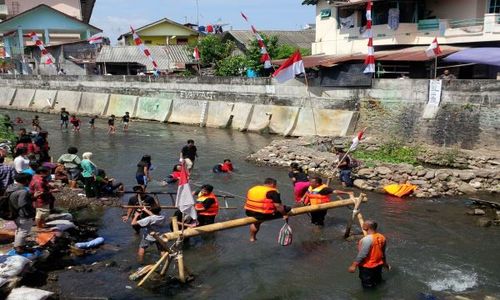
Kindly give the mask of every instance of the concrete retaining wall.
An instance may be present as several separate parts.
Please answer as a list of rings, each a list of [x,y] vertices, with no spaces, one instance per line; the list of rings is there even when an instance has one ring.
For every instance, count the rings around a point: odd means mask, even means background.
[[[33,100],[35,94],[35,90],[33,89],[17,89],[15,95],[14,99],[11,106],[14,108],[24,109],[28,109],[30,106]]]
[[[49,109],[53,107],[55,103],[56,100],[57,90],[45,90],[38,89],[35,93],[33,100],[30,107],[33,109]]]
[[[58,91],[56,99],[56,102],[54,106],[54,110],[57,112],[61,110],[60,109],[64,107],[70,114],[75,113],[76,113],[79,107],[82,96],[82,92],[68,91]]]
[[[109,98],[109,94],[99,93],[83,93],[81,99],[80,104],[78,109],[78,113],[82,114],[91,115],[104,115],[108,105]]]
[[[16,89],[5,87],[0,87],[0,107],[4,107],[5,108],[10,106],[15,94],[16,90]]]
[[[0,87],[12,89],[0,91],[0,106],[8,106],[13,89],[17,89],[10,107],[23,109],[38,108],[45,99],[37,96],[33,107],[30,106],[35,90],[50,90],[84,92],[78,110],[80,114],[105,114],[106,110],[117,115],[127,110],[132,113],[132,100],[120,100],[125,95],[147,99],[165,99],[166,103],[159,100],[137,100],[137,111],[133,115],[142,118],[179,123],[223,127],[230,122],[233,129],[259,131],[266,130],[287,135],[352,135],[356,128],[369,127],[368,134],[392,140],[399,139],[404,141],[421,142],[436,145],[456,146],[464,148],[500,148],[500,81],[490,80],[459,80],[443,81],[442,100],[437,110],[425,115],[425,109],[428,99],[429,80],[404,80],[374,79],[371,88],[335,88],[319,86],[316,80],[310,80],[310,96],[299,79],[280,85],[267,78],[254,79],[207,77],[164,77],[160,78],[129,76],[23,76],[1,75]],[[111,101],[109,110],[107,110],[109,94],[121,95]],[[63,101],[63,96],[57,96],[57,101]],[[126,102],[125,108],[116,106]],[[55,110],[61,106],[56,104]]]
[[[138,102],[137,109],[134,117],[141,119],[150,120],[154,120],[162,122],[166,122],[171,112],[172,99],[168,99],[155,97],[139,97]]]
[[[134,116],[136,108],[138,97],[134,96],[126,95],[112,94],[109,98],[108,109],[107,107],[106,115],[111,116],[109,115],[114,115],[118,117],[124,116],[126,112],[129,112],[130,116]]]

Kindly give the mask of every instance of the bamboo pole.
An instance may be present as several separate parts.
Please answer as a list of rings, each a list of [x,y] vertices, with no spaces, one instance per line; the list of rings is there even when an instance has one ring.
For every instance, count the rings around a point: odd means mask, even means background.
[[[355,204],[353,209],[352,216],[348,221],[348,223],[346,227],[346,230],[344,234],[344,238],[348,238],[350,234],[351,228],[353,223],[356,218],[357,214],[359,214],[359,210],[358,210],[361,203],[360,199],[358,197],[355,201]]]
[[[183,283],[187,282],[186,281],[184,269],[184,264],[182,250],[179,250],[176,257],[178,266],[179,278],[179,280]],[[184,230],[180,232],[178,222],[176,217],[172,217],[174,218],[171,218],[172,222],[173,232],[174,233],[178,235],[178,237],[184,233]]]
[[[131,205],[121,205],[122,208],[127,209],[131,208],[134,209],[146,207],[147,208],[151,208],[151,206],[147,206]],[[178,209],[177,207],[173,206],[160,206],[160,208],[165,209]],[[238,207],[219,207],[219,209],[234,210],[238,209]]]
[[[361,213],[358,213],[357,216],[357,218],[359,222],[361,228],[363,228],[364,221],[363,217]],[[365,235],[366,237],[367,233],[366,231],[362,229],[364,237]]]
[[[197,227],[184,229],[183,237],[191,237],[214,232],[249,225],[260,221],[252,217],[243,218]],[[342,200],[316,205],[306,206],[294,208],[287,214],[290,216],[294,216],[327,209],[332,209],[351,205],[355,205],[355,199],[349,199],[347,200]],[[174,232],[165,233],[160,238],[165,242],[179,238],[181,233],[174,230]],[[366,202],[367,200],[366,195],[362,193],[359,197],[360,202]]]
[[[138,286],[142,286],[142,285],[156,270],[161,264],[164,260],[168,258],[170,254],[167,251],[157,262],[138,284]]]
[[[171,262],[170,255],[169,255],[166,262],[165,263],[165,264],[162,269],[160,275],[163,276],[165,275],[169,267]]]

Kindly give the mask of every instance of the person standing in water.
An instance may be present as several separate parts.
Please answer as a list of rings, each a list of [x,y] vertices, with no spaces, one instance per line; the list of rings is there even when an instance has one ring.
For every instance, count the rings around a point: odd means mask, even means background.
[[[152,164],[151,163],[151,156],[149,155],[144,155],[138,163],[137,166],[136,178],[137,184],[141,186],[145,189],[146,189],[148,183],[151,179],[150,172]]]
[[[128,131],[129,126],[130,118],[129,112],[126,112],[124,116],[122,116],[123,129],[124,131]]]
[[[68,129],[69,118],[69,114],[64,107],[62,107],[60,113],[60,127],[62,131],[64,125],[65,129]]]
[[[32,126],[34,131],[38,132],[42,130],[41,125],[40,127],[40,122],[39,117],[40,116],[36,115],[35,115],[33,120],[32,118]]]
[[[112,114],[108,119],[108,134],[114,134],[116,131],[115,124],[115,120],[116,118],[114,114]]]
[[[99,116],[95,115],[91,117],[89,121],[90,129],[93,130],[96,128],[95,125],[95,121],[98,117]]]
[[[81,122],[79,118],[74,114],[72,116],[71,114],[70,122],[73,126],[73,131],[75,132],[79,132],[80,130],[80,124]]]
[[[187,141],[187,145],[184,146],[181,151],[180,158],[180,162],[184,161],[188,170],[191,171],[194,166],[194,163],[197,156],[197,148],[195,145],[194,140],[190,139]]]
[[[289,177],[292,181],[294,187],[294,191],[295,201],[297,203],[301,202],[302,198],[306,192],[310,184],[309,181],[309,177],[299,165],[298,163],[294,162],[290,164],[290,171],[288,174]]]
[[[368,234],[359,241],[358,249],[358,254],[354,261],[348,269],[349,273],[354,273],[358,267],[359,271],[359,276],[363,288],[368,289],[373,289],[382,282],[382,268],[386,267],[389,271],[391,268],[387,261],[385,250],[386,250],[386,238],[381,234],[377,232],[377,223],[371,220],[367,220],[362,224],[362,229]]]

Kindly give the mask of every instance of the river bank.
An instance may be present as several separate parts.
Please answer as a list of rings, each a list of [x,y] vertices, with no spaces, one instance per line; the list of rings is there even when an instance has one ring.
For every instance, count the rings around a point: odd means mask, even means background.
[[[500,158],[496,152],[461,150],[454,148],[438,148],[422,145],[417,147],[400,145],[400,149],[394,149],[394,152],[404,156],[400,163],[388,162],[397,160],[392,157],[381,156],[381,149],[388,146],[379,140],[373,138],[364,140],[360,145],[358,150],[351,154],[361,165],[353,170],[354,185],[360,189],[382,193],[384,185],[408,182],[418,186],[413,196],[420,198],[430,198],[443,196],[470,195],[482,192],[491,193],[498,193],[500,189]],[[335,147],[348,147],[351,139],[345,138],[316,138],[307,138],[276,140],[267,146],[248,156],[248,160],[261,165],[272,166],[289,167],[292,162],[296,162],[310,173],[316,174],[329,178],[337,177],[335,169],[338,159],[334,152]]]

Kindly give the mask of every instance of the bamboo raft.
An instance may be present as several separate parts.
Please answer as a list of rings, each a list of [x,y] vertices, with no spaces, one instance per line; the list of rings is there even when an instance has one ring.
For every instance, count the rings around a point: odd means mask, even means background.
[[[241,218],[193,228],[186,228],[180,231],[179,226],[176,218],[172,218],[173,232],[161,234],[157,233],[152,233],[165,252],[157,262],[149,270],[142,280],[137,285],[142,286],[155,271],[164,263],[160,275],[165,275],[171,263],[175,260],[177,261],[178,279],[185,284],[188,272],[184,263],[182,251],[182,242],[184,238],[198,236],[212,233],[220,231],[245,226],[258,222],[267,222],[273,220],[258,220],[252,217]],[[350,206],[354,206],[351,217],[348,222],[344,236],[349,237],[352,224],[357,219],[362,229],[364,221],[363,217],[359,209],[361,203],[368,201],[366,195],[362,193],[357,197],[351,197],[350,199],[340,200],[322,204],[292,208],[292,210],[287,215],[291,217],[317,211],[333,209]],[[169,248],[167,242],[175,241],[173,245]],[[366,231],[362,233],[366,236]]]

